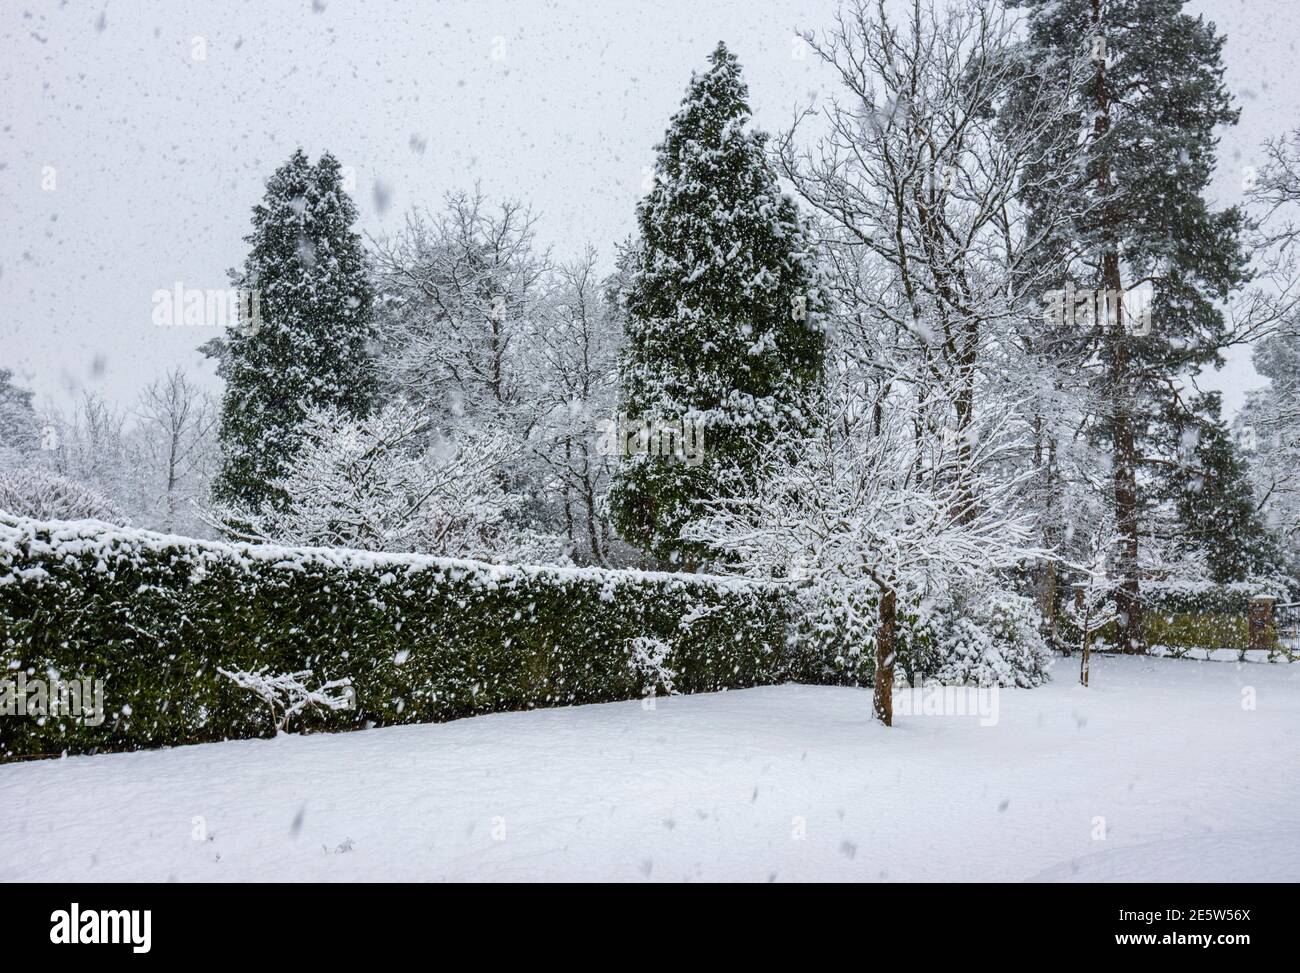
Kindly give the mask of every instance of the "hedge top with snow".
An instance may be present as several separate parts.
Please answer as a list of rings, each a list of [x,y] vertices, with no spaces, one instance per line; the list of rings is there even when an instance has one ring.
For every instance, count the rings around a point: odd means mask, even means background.
[[[0,586],[15,580],[14,574],[3,572],[17,561],[96,557],[102,570],[108,570],[108,560],[135,559],[144,554],[169,555],[173,564],[187,563],[202,570],[218,563],[248,568],[259,565],[298,572],[314,566],[348,572],[381,573],[381,582],[401,572],[409,574],[434,569],[493,587],[526,577],[542,577],[556,582],[583,581],[612,585],[645,582],[736,591],[753,590],[756,581],[713,575],[550,565],[508,565],[411,553],[381,553],[342,548],[302,547],[208,541],[113,525],[94,520],[66,521],[43,521],[0,514]]]

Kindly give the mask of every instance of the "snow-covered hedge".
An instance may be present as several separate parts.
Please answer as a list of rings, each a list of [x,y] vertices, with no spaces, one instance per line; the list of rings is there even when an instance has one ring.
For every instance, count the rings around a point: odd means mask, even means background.
[[[1149,612],[1246,615],[1252,596],[1269,595],[1285,601],[1289,595],[1284,582],[1276,578],[1257,578],[1249,581],[1220,584],[1209,581],[1198,582],[1183,580],[1146,581],[1142,582],[1142,596]]]
[[[635,698],[659,688],[689,693],[764,684],[784,680],[785,596],[779,588],[704,576],[550,567],[506,567],[471,561],[339,550],[220,544],[84,522],[44,522],[0,516],[0,680],[104,679],[105,720],[93,728],[74,716],[0,717],[0,758],[125,749],[264,735],[272,730],[266,707],[217,671],[272,674],[309,672],[318,683],[349,679],[356,708],[307,716],[303,726],[342,728],[435,721],[496,711]]]
[[[1209,581],[1165,580],[1143,582],[1144,630],[1149,644],[1179,657],[1195,649],[1211,652],[1224,649],[1244,651],[1249,647],[1248,611],[1251,600],[1256,595],[1269,595],[1284,601],[1290,596],[1285,583],[1277,578],[1258,578],[1250,581],[1219,584]],[[1120,634],[1118,623],[1111,621],[1095,630],[1093,650],[1117,651]],[[1071,649],[1077,649],[1081,641],[1081,632],[1067,601],[1062,618],[1061,637]]]

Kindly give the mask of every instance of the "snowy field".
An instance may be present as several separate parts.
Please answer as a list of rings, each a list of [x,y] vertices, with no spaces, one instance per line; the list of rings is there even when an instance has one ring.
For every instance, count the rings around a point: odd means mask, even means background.
[[[996,725],[982,726],[979,716],[910,716],[891,731],[870,722],[867,691],[794,685],[660,700],[652,712],[633,702],[480,717],[457,722],[0,766],[0,880],[129,880],[613,880],[617,881],[986,880],[1299,881],[1300,868],[1300,665],[1245,665],[1137,658],[1096,658],[1089,691],[1074,685],[1074,660],[1059,661],[1048,687],[1000,693]]]

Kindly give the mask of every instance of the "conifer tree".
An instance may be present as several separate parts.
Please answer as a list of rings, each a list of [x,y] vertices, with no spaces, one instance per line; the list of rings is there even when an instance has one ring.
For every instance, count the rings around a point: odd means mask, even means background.
[[[244,239],[252,246],[237,281],[246,294],[256,292],[256,316],[228,330],[220,372],[226,381],[219,432],[223,460],[213,488],[215,500],[236,510],[254,511],[282,501],[273,483],[287,475],[297,448],[297,430],[310,409],[331,408],[359,418],[370,412],[375,392],[374,368],[367,348],[372,339],[372,287],[368,280],[361,238],[353,229],[358,210],[344,189],[340,164],[326,152],[314,166],[299,149],[270,178],[263,201],[254,208],[252,233]]]
[[[32,404],[33,393],[12,382],[12,370],[0,368],[0,468],[17,461],[19,457],[36,449],[38,444],[38,433],[37,420]]]
[[[1263,522],[1250,480],[1248,466],[1220,415],[1221,409],[1219,393],[1210,393],[1193,399],[1186,410],[1170,409],[1171,436],[1177,436],[1176,463],[1161,473],[1159,495],[1172,501],[1180,534],[1175,540],[1175,549],[1203,554],[1213,581],[1221,584],[1243,581],[1281,567],[1281,553],[1275,537]]]
[[[1092,54],[1092,76],[1084,88],[1074,123],[1088,138],[1087,170],[1077,198],[1077,217],[1071,236],[1078,250],[1072,276],[1079,286],[1114,295],[1144,285],[1152,293],[1150,326],[1129,320],[1123,302],[1111,299],[1099,327],[1081,329],[1093,391],[1094,431],[1110,457],[1110,490],[1120,541],[1116,569],[1121,579],[1116,598],[1126,651],[1145,651],[1140,590],[1139,548],[1150,506],[1143,500],[1157,425],[1180,379],[1218,361],[1228,331],[1218,303],[1249,279],[1242,239],[1244,219],[1238,208],[1212,212],[1204,196],[1215,165],[1216,126],[1235,123],[1238,113],[1223,83],[1222,36],[1201,17],[1183,13],[1184,0],[1011,0],[1013,6],[1028,7],[1027,63],[1042,72],[1061,71],[1083,48]]]
[[[749,129],[748,93],[735,57],[719,42],[704,73],[693,76],[688,93],[657,150],[654,187],[638,206],[640,237],[633,251],[631,278],[625,296],[627,346],[621,362],[621,410],[632,420],[703,423],[703,460],[696,465],[635,450],[623,458],[609,494],[613,521],[624,538],[659,558],[693,564],[704,549],[681,542],[679,532],[708,499],[736,494],[751,485],[764,450],[783,433],[808,427],[823,366],[824,346],[813,256],[793,201],[781,192],[765,153],[767,135]]]
[[[1248,459],[1253,488],[1263,519],[1272,529],[1294,576],[1300,578],[1300,468],[1300,333],[1295,322],[1255,346],[1253,359],[1256,370],[1270,382],[1268,386],[1251,392],[1237,419]]]

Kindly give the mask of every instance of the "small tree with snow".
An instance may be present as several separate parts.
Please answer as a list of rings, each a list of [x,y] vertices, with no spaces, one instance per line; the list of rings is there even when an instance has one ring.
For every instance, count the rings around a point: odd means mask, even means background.
[[[643,685],[646,696],[654,696],[661,687],[666,694],[672,695],[674,691],[674,680],[677,675],[676,671],[668,668],[666,664],[672,647],[658,638],[638,635],[629,642],[629,667]]]
[[[248,539],[295,545],[336,546],[379,551],[411,551],[448,556],[514,560],[555,560],[561,556],[559,540],[512,527],[506,518],[521,500],[501,487],[500,467],[512,456],[512,440],[504,434],[466,432],[454,437],[440,435],[428,417],[398,401],[361,420],[335,409],[311,409],[297,431],[299,450],[288,472],[271,483],[283,501],[266,503],[256,511],[224,511],[227,525],[239,523]]]
[[[355,708],[355,695],[350,678],[327,681],[313,690],[308,683],[312,676],[312,670],[280,674],[272,674],[265,670],[245,671],[229,671],[218,667],[217,672],[229,679],[238,687],[254,693],[269,708],[272,724],[280,734],[287,732],[289,721],[307,711],[337,711]]]
[[[877,404],[849,396],[825,417],[820,433],[797,444],[798,449],[777,451],[753,495],[720,499],[709,504],[707,515],[686,527],[687,536],[724,554],[728,569],[753,576],[782,577],[797,563],[806,584],[819,586],[842,606],[843,614],[875,631],[874,715],[885,725],[892,724],[892,698],[900,612],[916,608],[926,594],[955,582],[1016,565],[1040,553],[1029,546],[1033,521],[1017,511],[1014,499],[1023,477],[1003,473],[1004,462],[1022,444],[1011,432],[1008,414],[979,417],[964,448],[920,421],[916,407],[902,396]],[[875,619],[858,617],[867,605],[874,606]],[[965,498],[979,496],[974,506]]]
[[[1114,594],[1119,586],[1119,579],[1108,572],[1108,565],[1119,545],[1120,537],[1110,526],[1092,532],[1086,559],[1069,566],[1083,578],[1074,585],[1075,599],[1067,606],[1066,613],[1079,632],[1081,654],[1080,683],[1085,687],[1089,685],[1091,648],[1095,634],[1107,625],[1120,620]]]

